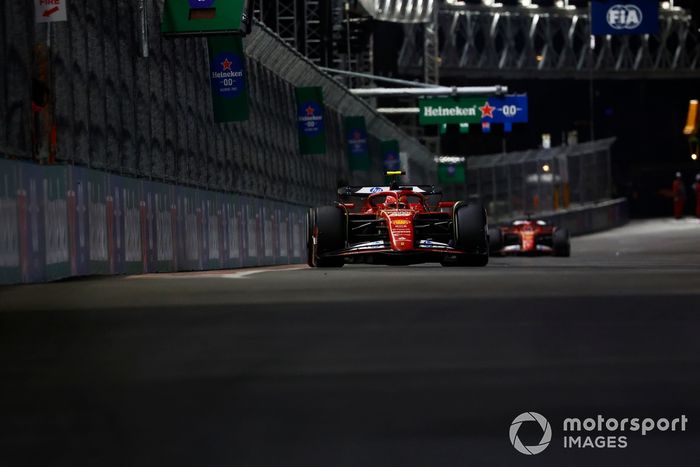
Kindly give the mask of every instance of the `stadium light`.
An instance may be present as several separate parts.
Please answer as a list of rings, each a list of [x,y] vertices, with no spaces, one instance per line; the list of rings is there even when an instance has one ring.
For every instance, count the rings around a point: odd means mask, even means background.
[[[698,159],[698,155],[696,153],[692,153],[694,154],[691,154],[691,158],[694,162],[695,161]]]
[[[542,167],[542,170],[546,173],[548,173],[550,170],[550,166],[548,164],[544,164]]]

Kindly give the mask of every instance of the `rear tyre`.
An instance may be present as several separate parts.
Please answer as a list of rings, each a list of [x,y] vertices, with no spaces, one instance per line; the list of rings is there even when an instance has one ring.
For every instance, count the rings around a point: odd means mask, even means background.
[[[554,256],[563,257],[569,257],[571,252],[570,241],[570,236],[569,231],[565,228],[557,228],[553,234],[553,244]]]
[[[455,206],[454,215],[454,224],[455,248],[469,253],[466,255],[457,255],[455,265],[459,266],[482,267],[488,265],[489,251],[489,243],[487,229],[487,218],[486,211],[480,203],[466,204],[459,203]]]
[[[309,265],[313,267],[342,267],[345,261],[343,257],[324,257],[325,254],[342,249],[345,245],[345,214],[341,209],[331,206],[324,206],[318,208],[312,209],[309,217],[310,221],[309,244]]]
[[[494,227],[488,229],[489,245],[489,255],[494,256],[499,255],[503,247],[503,236],[500,228]]]

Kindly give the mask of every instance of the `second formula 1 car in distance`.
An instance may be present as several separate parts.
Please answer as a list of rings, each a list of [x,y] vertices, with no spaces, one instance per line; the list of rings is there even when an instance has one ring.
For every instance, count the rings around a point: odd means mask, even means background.
[[[549,255],[565,257],[570,256],[571,249],[569,231],[565,228],[557,227],[544,220],[536,219],[528,218],[516,220],[509,225],[489,228],[490,255],[494,256],[501,255]]]
[[[440,202],[441,190],[429,185],[401,185],[395,180],[390,186],[364,187],[344,187],[337,190],[340,200],[336,205],[311,208],[308,219],[308,264],[313,267],[341,267],[347,262],[402,265],[431,262],[437,262],[445,266],[485,266],[488,262],[487,214],[482,204],[463,202]],[[402,172],[389,172],[388,175],[398,175]]]

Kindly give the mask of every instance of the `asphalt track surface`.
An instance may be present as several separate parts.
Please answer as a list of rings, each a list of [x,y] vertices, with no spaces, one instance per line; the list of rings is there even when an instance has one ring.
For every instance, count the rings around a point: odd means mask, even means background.
[[[496,258],[484,269],[354,266],[336,270],[300,269],[73,280],[51,284],[0,288],[0,466],[309,466],[336,467],[529,465],[666,466],[699,465],[700,447],[700,222],[693,220],[636,222],[617,230],[574,239],[572,258]],[[600,414],[606,417],[689,417],[686,432],[601,433],[627,436],[627,448],[564,449],[562,423],[566,417],[584,418]],[[538,411],[552,423],[553,441],[543,453],[531,457],[516,452],[509,440],[510,423],[520,412]],[[543,432],[534,423],[525,423],[518,434],[525,445],[538,444]]]

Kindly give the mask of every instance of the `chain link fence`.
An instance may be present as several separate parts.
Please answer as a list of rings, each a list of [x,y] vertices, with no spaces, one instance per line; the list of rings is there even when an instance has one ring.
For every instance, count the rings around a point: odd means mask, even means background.
[[[542,149],[467,158],[467,191],[471,197],[478,199],[487,207],[491,217],[497,220],[508,218],[526,213],[537,213],[567,209],[574,204],[586,204],[610,199],[612,182],[611,177],[610,154],[614,139],[607,139],[593,142],[547,149]]]
[[[159,34],[163,0],[120,1],[96,0],[74,0],[67,2],[68,22],[50,24],[34,24],[32,2],[3,2],[0,9],[0,60],[3,64],[0,81],[0,155],[82,166],[115,174],[213,190],[250,195],[308,205],[323,203],[333,200],[338,183],[378,183],[383,179],[378,147],[380,140],[397,139],[408,156],[408,169],[418,181],[434,180],[435,167],[426,149],[289,46],[259,23],[244,41],[250,97],[250,120],[242,123],[218,124],[213,121],[206,40],[202,38],[165,39]],[[326,105],[327,154],[320,156],[299,155],[294,87],[322,86]],[[343,116],[365,116],[374,164],[368,173],[349,173],[343,130]]]

